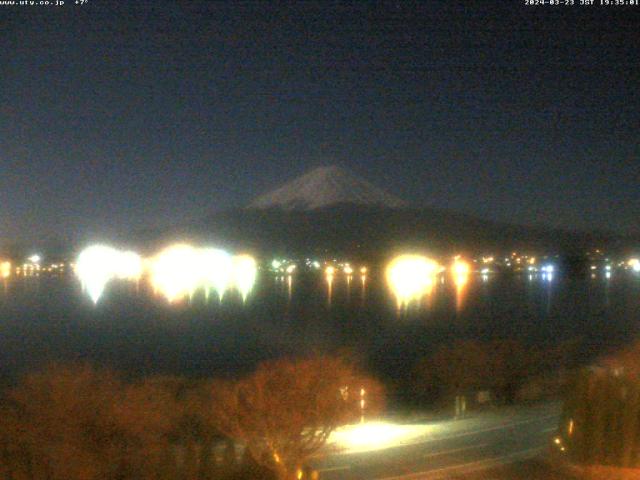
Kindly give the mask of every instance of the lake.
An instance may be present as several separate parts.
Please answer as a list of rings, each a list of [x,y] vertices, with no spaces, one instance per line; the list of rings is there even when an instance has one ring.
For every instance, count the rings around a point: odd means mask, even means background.
[[[460,292],[447,276],[438,279],[430,296],[404,310],[399,310],[380,273],[373,270],[364,283],[357,274],[348,283],[345,275],[336,275],[331,286],[331,298],[326,278],[319,272],[277,278],[265,270],[259,273],[256,285],[245,302],[231,291],[220,304],[217,298],[196,294],[191,300],[172,305],[154,294],[143,284],[112,284],[96,306],[84,295],[76,278],[37,277],[9,279],[0,290],[0,370],[6,383],[17,375],[51,361],[86,361],[136,374],[168,373],[209,376],[250,370],[260,360],[291,354],[332,351],[347,348],[361,355],[375,372],[389,376],[408,376],[415,361],[439,344],[461,338],[511,338],[534,344],[580,338],[585,341],[585,355],[606,350],[636,337],[640,323],[640,276],[626,271],[615,272],[608,280],[604,275],[573,277],[557,274],[550,280],[540,275],[514,274],[472,275]]]

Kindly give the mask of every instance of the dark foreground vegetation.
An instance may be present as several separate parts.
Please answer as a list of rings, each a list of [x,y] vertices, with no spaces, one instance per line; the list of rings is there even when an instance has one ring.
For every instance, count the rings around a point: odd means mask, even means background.
[[[174,377],[160,377],[126,382],[112,372],[97,370],[89,366],[52,366],[38,373],[28,375],[15,387],[6,392],[0,415],[0,478],[14,480],[240,479],[296,478],[306,458],[322,447],[332,430],[359,417],[361,411],[359,391],[365,385],[367,389],[367,408],[373,413],[381,407],[382,390],[376,382],[359,374],[353,365],[341,358],[315,357],[302,360],[282,360],[263,364],[251,375],[238,381],[192,380]]]
[[[514,340],[497,340],[485,342],[473,340],[459,340],[447,345],[442,345],[418,363],[415,376],[418,380],[412,386],[415,397],[424,401],[445,401],[456,396],[468,397],[472,401],[479,392],[486,392],[485,401],[492,404],[511,404],[517,401],[531,399],[539,399],[545,396],[557,396],[567,371],[576,365],[576,353],[578,349],[578,341],[570,341],[551,346],[529,346]]]
[[[17,480],[160,480],[303,479],[315,478],[305,467],[306,461],[321,450],[330,435],[338,426],[359,421],[364,412],[371,419],[384,408],[384,391],[399,387],[391,382],[384,386],[366,375],[344,356],[314,356],[302,359],[283,359],[262,363],[251,375],[235,380],[197,379],[169,376],[127,379],[113,372],[84,365],[54,365],[28,375],[4,392],[0,406],[0,479]],[[415,384],[402,387],[412,395],[414,403],[428,409],[439,402],[453,412],[451,399],[458,397],[489,404],[505,404],[557,393],[574,360],[574,342],[547,348],[531,348],[514,341],[479,342],[466,340],[442,346],[415,365]],[[626,401],[640,403],[640,390],[628,388],[625,399],[610,397],[617,406]],[[575,395],[592,395],[584,382]],[[612,414],[609,410],[596,421],[609,421]],[[620,427],[622,436],[629,436],[628,427]],[[592,415],[591,409],[581,415]]]
[[[614,356],[604,359],[596,365],[582,371],[574,376],[567,392],[560,432],[561,436],[557,441],[559,449],[566,453],[573,462],[583,465],[600,465],[625,468],[640,468],[640,343],[636,343],[627,349]]]

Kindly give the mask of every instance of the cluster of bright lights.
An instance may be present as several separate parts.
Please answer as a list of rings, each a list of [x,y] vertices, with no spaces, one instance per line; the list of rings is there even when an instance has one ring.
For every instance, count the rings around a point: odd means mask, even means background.
[[[107,284],[113,279],[130,280],[138,280],[142,272],[142,260],[136,253],[128,251],[121,251],[111,247],[102,245],[94,245],[83,250],[76,261],[76,272],[81,282],[83,290],[87,292],[95,304],[102,295]]]
[[[153,257],[144,262],[135,252],[120,251],[111,247],[99,245],[89,247],[80,254],[76,266],[76,272],[84,289],[95,303],[100,299],[107,284],[114,279],[138,281],[146,272],[155,292],[162,294],[170,303],[191,296],[198,290],[203,290],[206,297],[213,291],[222,299],[226,291],[233,287],[237,289],[244,301],[253,288],[257,273],[257,266],[255,260],[247,255],[232,256],[223,250],[212,248],[198,248],[185,244],[177,244],[168,247]]]
[[[154,290],[165,296],[170,303],[186,296],[192,296],[203,279],[203,268],[201,268],[199,251],[189,245],[177,244],[166,248],[150,261],[150,280]]]
[[[197,290],[202,290],[207,298],[211,291],[215,291],[220,301],[228,289],[235,288],[239,291],[244,301],[254,286],[257,273],[257,266],[255,260],[247,255],[232,256],[223,250],[211,248],[197,248],[184,244],[179,244],[168,247],[150,261],[150,280],[155,290],[163,295],[170,302],[193,296]]]
[[[228,289],[235,288],[239,291],[244,301],[254,285],[257,273],[257,266],[255,260],[247,255],[232,256],[223,250],[211,248],[197,248],[184,244],[177,244],[166,248],[150,261],[150,279],[154,289],[162,294],[170,302],[193,296],[197,290],[202,290],[207,298],[211,291],[215,291],[220,301]]]
[[[305,261],[305,266],[306,264],[307,268],[314,270],[319,270],[321,267],[321,265],[319,261],[318,260],[314,260],[307,258]]]
[[[292,275],[296,270],[297,266],[296,264],[289,264],[285,270],[288,275]]]
[[[640,272],[640,259],[636,258],[631,258],[627,263],[630,268],[635,272]]]
[[[316,271],[321,269],[321,263],[317,260],[309,258],[304,259],[304,265],[296,260],[292,260],[284,258],[274,258],[271,262],[268,268],[278,276],[285,275],[292,275],[298,271],[302,270],[306,267],[307,270]]]
[[[418,255],[400,255],[392,260],[387,267],[386,272],[387,281],[390,288],[396,297],[399,308],[405,307],[413,301],[418,301],[424,296],[430,293],[435,282],[435,277],[441,270],[440,265],[435,261],[429,258]]]
[[[361,276],[366,276],[368,271],[367,267],[364,266],[357,268],[353,266],[348,262],[333,264],[325,262],[326,266],[324,270],[326,276],[332,276],[336,275],[341,271],[347,278],[351,277],[358,271]]]
[[[513,268],[516,271],[520,271],[526,267],[526,270],[530,272],[535,272],[538,270],[534,267],[538,262],[538,258],[532,255],[520,254],[514,251],[508,256],[504,258],[504,266]]]
[[[275,259],[270,263],[271,270],[277,274],[283,274],[292,275],[297,269],[297,265],[294,261]]]

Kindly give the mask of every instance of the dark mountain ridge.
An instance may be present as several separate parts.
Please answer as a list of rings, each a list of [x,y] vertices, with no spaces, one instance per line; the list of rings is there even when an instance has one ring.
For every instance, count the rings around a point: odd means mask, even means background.
[[[426,208],[390,208],[343,203],[338,205],[310,210],[285,210],[277,208],[259,209],[236,209],[219,212],[197,222],[191,222],[169,229],[146,233],[145,243],[184,240],[199,242],[211,242],[232,248],[272,254],[306,255],[327,253],[357,255],[371,257],[406,249],[427,251],[437,254],[499,252],[524,249],[532,252],[576,254],[594,248],[624,249],[639,243],[638,239],[599,232],[589,233],[568,231],[493,222],[468,215]]]
[[[533,252],[550,253],[580,254],[591,248],[608,246],[615,248],[639,244],[638,240],[607,233],[581,233],[548,228],[506,224],[457,213],[430,208],[416,207],[338,166],[326,166],[316,168],[255,199],[246,208],[221,211],[195,222],[187,222],[172,228],[149,231],[143,236],[145,244],[172,241],[213,242],[221,246],[252,251],[257,253],[294,255],[341,254],[371,258],[399,251],[414,250],[427,251],[437,254],[500,252],[522,249]]]

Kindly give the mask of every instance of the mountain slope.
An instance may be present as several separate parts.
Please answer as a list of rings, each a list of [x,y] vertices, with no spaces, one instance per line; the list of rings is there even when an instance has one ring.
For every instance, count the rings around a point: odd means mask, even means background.
[[[486,252],[520,250],[548,252],[556,251],[584,253],[585,249],[607,245],[620,247],[629,244],[629,240],[612,234],[571,232],[548,228],[506,224],[462,214],[430,208],[411,207],[401,200],[337,167],[323,167],[314,170],[269,193],[259,197],[246,208],[220,211],[200,220],[182,223],[171,228],[150,232],[140,237],[147,248],[154,242],[159,246],[171,241],[211,242],[216,245],[270,255],[274,253],[292,255],[325,255],[329,252],[373,258],[390,252],[411,249],[446,254],[453,252]]]
[[[248,207],[261,209],[278,208],[286,210],[312,210],[342,204],[366,205],[371,206],[375,205],[390,208],[397,208],[407,206],[406,202],[380,189],[369,182],[359,178],[342,168],[335,166],[317,168],[289,182],[275,190],[260,196],[253,201]]]

